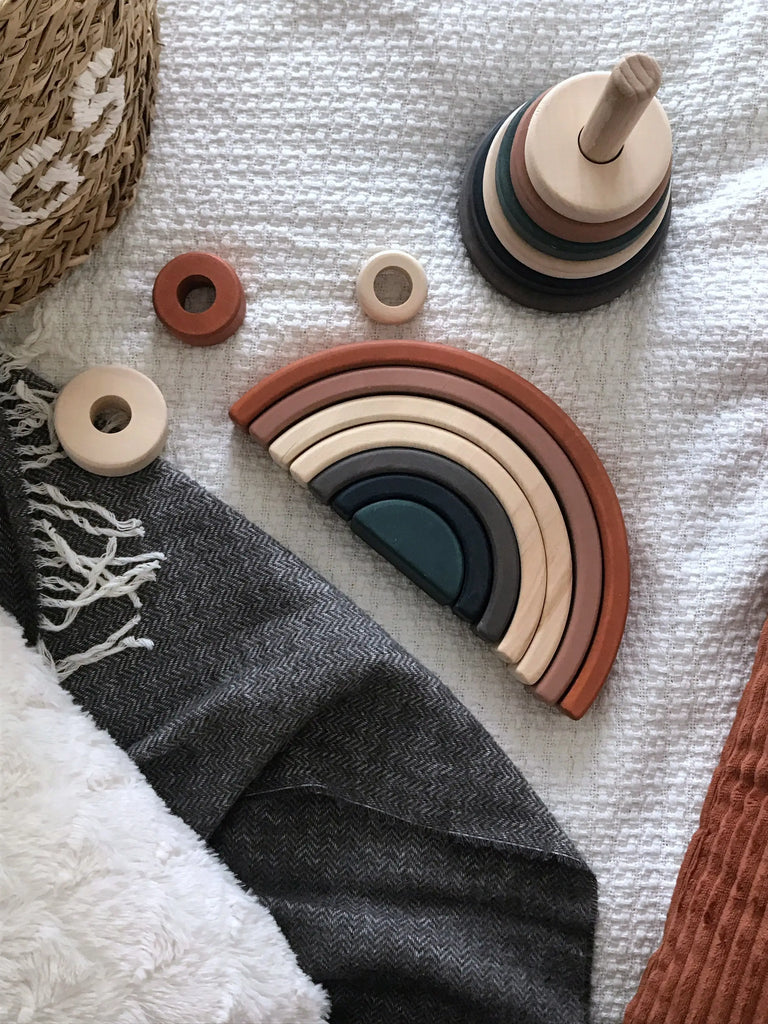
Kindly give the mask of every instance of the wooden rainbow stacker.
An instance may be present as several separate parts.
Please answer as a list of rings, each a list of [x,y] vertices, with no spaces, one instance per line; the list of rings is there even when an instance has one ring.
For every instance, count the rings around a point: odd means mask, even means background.
[[[345,345],[302,359],[265,378],[230,408],[231,419],[265,446],[274,460],[351,524],[352,529],[442,605],[448,605],[497,651],[537,696],[577,720],[588,710],[607,678],[623,635],[629,596],[629,562],[626,533],[618,499],[600,459],[579,429],[551,399],[513,372],[485,358],[440,344],[412,341],[384,341]]]

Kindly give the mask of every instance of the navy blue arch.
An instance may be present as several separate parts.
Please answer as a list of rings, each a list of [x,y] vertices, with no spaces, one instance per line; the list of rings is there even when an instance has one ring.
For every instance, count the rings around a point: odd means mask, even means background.
[[[310,489],[324,504],[331,504],[338,493],[360,481],[384,474],[404,474],[421,477],[439,484],[463,500],[480,521],[490,545],[493,568],[490,591],[485,609],[475,627],[478,635],[495,644],[502,638],[516,610],[520,588],[520,560],[517,539],[507,513],[491,490],[474,474],[451,459],[428,451],[398,447],[374,449],[346,457],[319,473],[310,483]]]
[[[425,477],[402,473],[391,473],[369,477],[347,487],[333,498],[332,507],[346,520],[352,519],[359,511],[372,503],[387,499],[409,500],[423,505],[443,518],[457,537],[464,559],[464,576],[460,592],[452,606],[453,612],[466,621],[476,625],[488,603],[494,571],[491,547],[487,534],[478,516],[461,497],[443,485]]]

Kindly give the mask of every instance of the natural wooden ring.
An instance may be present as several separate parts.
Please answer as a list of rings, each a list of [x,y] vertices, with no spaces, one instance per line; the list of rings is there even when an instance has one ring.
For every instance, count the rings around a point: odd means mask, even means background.
[[[153,303],[158,318],[171,333],[185,343],[194,346],[209,346],[223,343],[237,331],[244,321],[246,309],[245,293],[234,267],[219,257],[205,252],[190,252],[175,257],[158,273],[153,290]],[[208,309],[198,313],[189,312],[184,307],[184,303],[191,290],[206,285],[212,286],[215,291],[214,301]]]
[[[122,366],[94,367],[73,378],[59,393],[54,409],[54,427],[62,447],[70,459],[82,468],[96,475],[114,477],[127,475],[140,471],[159,455],[166,441],[168,423],[166,402],[157,385],[147,377],[134,369]],[[124,428],[114,433],[103,432],[94,425],[93,418],[99,411],[105,411],[113,405],[129,413],[131,419]]]
[[[671,160],[657,188],[647,200],[633,212],[622,218],[600,223],[589,223],[564,217],[545,203],[535,190],[528,174],[525,159],[525,148],[530,121],[545,93],[535,99],[524,113],[515,133],[510,159],[510,176],[515,195],[525,213],[544,230],[554,236],[577,243],[604,242],[630,231],[641,221],[647,217],[667,189],[671,175]]]
[[[421,310],[427,297],[428,286],[425,272],[419,261],[409,254],[399,250],[386,250],[376,254],[363,265],[358,276],[356,286],[357,297],[363,312],[374,321],[387,324],[398,324],[408,322]],[[375,293],[375,280],[380,273],[389,269],[401,270],[411,282],[411,292],[405,301],[398,305],[389,305],[381,301]]]
[[[454,374],[420,367],[382,366],[344,372],[310,383],[290,393],[268,408],[250,424],[249,432],[265,447],[304,416],[344,400],[372,394],[415,394],[440,398],[484,416],[511,436],[535,459],[560,502],[570,532],[575,569],[571,614],[561,643],[547,670],[535,686],[536,694],[550,704],[560,700],[575,678],[591,643],[601,606],[603,583],[603,562],[598,525],[590,502],[580,477],[564,452],[548,432],[530,415],[512,401],[486,386]]]
[[[569,78],[557,84],[544,95],[531,118],[525,146],[525,159],[527,171],[534,188],[544,202],[564,217],[594,223],[616,220],[633,213],[649,199],[663,178],[672,157],[672,141],[670,125],[663,107],[656,97],[652,99],[615,158],[607,163],[595,163],[582,155],[577,135],[589,118],[609,78],[608,72],[590,72]]]
[[[578,473],[589,496],[599,528],[604,568],[603,601],[592,644],[573,684],[559,705],[565,713],[577,719],[585,714],[607,679],[623,635],[628,610],[630,575],[628,544],[621,508],[605,468],[585,436],[561,408],[532,384],[512,371],[478,355],[440,344],[414,341],[374,341],[341,346],[299,360],[263,380],[231,407],[229,416],[245,430],[260,413],[292,391],[334,373],[366,367],[403,365],[448,371],[486,386],[508,398],[538,421],[564,451]]]

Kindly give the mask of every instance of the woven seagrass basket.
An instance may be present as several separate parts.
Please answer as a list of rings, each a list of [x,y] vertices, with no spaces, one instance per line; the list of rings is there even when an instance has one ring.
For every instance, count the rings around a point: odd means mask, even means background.
[[[144,163],[155,91],[158,41],[155,0],[0,0],[0,315],[18,309],[84,259],[132,201]]]

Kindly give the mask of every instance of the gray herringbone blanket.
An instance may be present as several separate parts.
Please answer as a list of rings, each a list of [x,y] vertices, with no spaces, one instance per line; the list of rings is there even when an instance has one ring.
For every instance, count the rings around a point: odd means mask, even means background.
[[[55,662],[64,685],[131,756],[170,808],[199,832],[274,913],[307,972],[330,991],[334,1022],[433,1024],[581,1024],[587,1020],[596,898],[595,878],[529,785],[461,703],[345,597],[261,531],[161,460],[137,475],[114,480],[87,475],[63,456],[50,429],[51,391],[41,380],[0,365],[0,600]]]

